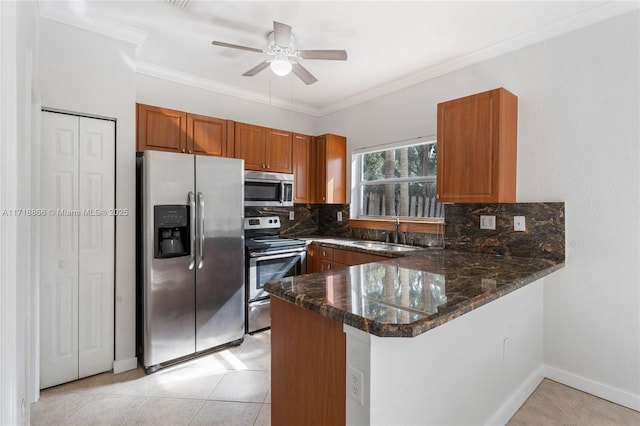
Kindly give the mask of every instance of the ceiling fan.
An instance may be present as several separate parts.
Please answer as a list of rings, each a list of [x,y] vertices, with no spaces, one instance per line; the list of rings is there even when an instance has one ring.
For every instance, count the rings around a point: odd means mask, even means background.
[[[314,83],[318,80],[305,68],[299,63],[303,60],[347,60],[347,54],[345,50],[295,50],[295,39],[290,26],[279,22],[273,21],[273,31],[268,34],[268,46],[265,50],[217,41],[212,41],[213,45],[266,54],[269,57],[264,61],[256,66],[245,72],[242,76],[254,76],[269,66],[276,75],[284,76],[291,72],[301,79],[305,84],[309,85]]]

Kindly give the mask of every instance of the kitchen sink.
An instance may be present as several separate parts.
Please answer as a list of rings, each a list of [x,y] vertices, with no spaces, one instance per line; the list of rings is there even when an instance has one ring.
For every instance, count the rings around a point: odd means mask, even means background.
[[[352,242],[353,245],[365,248],[374,250],[387,251],[401,252],[406,251],[412,251],[417,249],[417,247],[411,246],[407,246],[390,244],[379,242],[362,241]]]

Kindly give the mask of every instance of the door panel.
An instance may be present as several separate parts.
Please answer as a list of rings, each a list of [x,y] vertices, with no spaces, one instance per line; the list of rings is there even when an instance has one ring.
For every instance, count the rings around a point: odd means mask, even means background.
[[[267,167],[270,171],[274,172],[293,173],[292,148],[292,134],[289,132],[272,129],[267,129]]]
[[[242,338],[244,330],[244,247],[242,230],[243,210],[243,164],[242,160],[197,156],[196,161],[196,191],[204,195],[204,258],[201,268],[196,269],[196,351],[200,351],[227,343]]]
[[[235,158],[244,159],[245,162],[244,167],[249,170],[263,170],[266,168],[265,155],[265,128],[244,123],[235,123]]]
[[[226,120],[192,114],[187,114],[187,143],[189,153],[219,156],[227,156],[226,148],[227,138],[227,125]]]
[[[114,355],[114,218],[108,210],[113,210],[115,199],[115,124],[111,121],[86,118],[60,113],[42,112],[41,175],[41,206],[48,213],[41,217],[40,325],[41,347],[40,353],[41,389],[112,369]]]
[[[110,370],[114,359],[114,246],[115,218],[114,214],[115,200],[115,150],[113,144],[115,140],[115,124],[111,121],[92,119],[81,117],[79,121],[80,130],[79,145],[79,208],[81,213],[79,219],[79,317],[79,362],[78,366],[80,378]]]
[[[78,207],[77,185],[78,177],[78,126],[76,117],[51,113],[42,113],[41,165],[41,207],[47,211],[47,215],[41,217],[40,222],[41,235],[40,308],[40,384],[43,389],[78,378],[78,268],[78,217],[75,213]]]

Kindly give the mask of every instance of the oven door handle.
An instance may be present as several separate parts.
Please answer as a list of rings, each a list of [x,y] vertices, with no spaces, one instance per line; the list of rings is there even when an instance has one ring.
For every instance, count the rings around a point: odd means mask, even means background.
[[[260,260],[268,260],[282,258],[299,256],[306,251],[306,247],[298,250],[293,251],[289,249],[289,250],[276,251],[266,252],[254,252],[250,253],[250,257],[255,258],[260,258]]]

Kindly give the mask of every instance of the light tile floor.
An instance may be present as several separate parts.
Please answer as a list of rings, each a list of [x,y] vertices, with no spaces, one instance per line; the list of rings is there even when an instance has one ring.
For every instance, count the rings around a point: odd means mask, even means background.
[[[640,412],[638,412],[550,380],[545,378],[538,387],[508,423],[509,426],[539,425],[551,426],[560,425],[591,425],[595,426],[626,425],[640,425]]]
[[[120,374],[105,373],[44,390],[39,401],[31,405],[31,425],[224,425],[257,426],[270,425],[271,402],[270,387],[270,331],[246,337],[242,345],[212,354],[148,375],[141,368]],[[538,425],[640,425],[640,413],[545,379],[509,422],[509,426]]]
[[[146,375],[141,368],[116,375],[109,372],[43,390],[39,401],[31,405],[31,425],[236,425],[247,426],[270,425],[270,362],[270,331],[265,331],[246,338],[240,346],[234,347]]]

